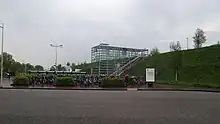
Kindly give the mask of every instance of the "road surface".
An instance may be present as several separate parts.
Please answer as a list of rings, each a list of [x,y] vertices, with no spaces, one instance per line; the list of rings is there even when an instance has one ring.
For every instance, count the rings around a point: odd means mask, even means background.
[[[173,92],[151,91],[144,92],[144,91],[139,92],[135,91],[64,91],[42,90],[2,90],[0,92],[0,124],[76,124],[80,123],[85,124],[157,124],[215,124],[219,123],[220,111],[220,94],[216,93],[192,92]]]

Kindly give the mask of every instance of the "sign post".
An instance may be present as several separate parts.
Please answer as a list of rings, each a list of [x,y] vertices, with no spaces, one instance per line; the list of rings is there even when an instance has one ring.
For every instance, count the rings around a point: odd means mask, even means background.
[[[153,68],[146,68],[146,83],[148,83],[148,87],[153,87],[153,83],[155,82],[155,69]]]

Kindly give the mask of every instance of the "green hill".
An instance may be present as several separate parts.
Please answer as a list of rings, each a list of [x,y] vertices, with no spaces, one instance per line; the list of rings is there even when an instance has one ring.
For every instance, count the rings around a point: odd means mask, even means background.
[[[156,68],[156,80],[158,81],[167,82],[174,81],[175,79],[175,73],[177,69],[178,71],[178,81],[183,82],[190,83],[195,84],[193,83],[212,84],[216,84],[220,85],[220,45],[215,45],[211,46],[198,49],[185,50],[176,52],[172,52],[162,53],[158,55],[147,57],[145,58],[136,65],[126,72],[130,75],[139,76],[145,76],[145,70],[147,67],[151,67]],[[90,69],[94,65],[90,63],[76,67],[81,68],[86,72],[90,73]]]
[[[83,63],[85,64],[77,65],[74,67],[78,69],[83,69],[80,71],[85,72],[89,74],[90,74],[92,65],[91,63]]]
[[[203,83],[220,84],[220,45],[215,45],[211,46],[198,49],[187,50],[176,52],[172,52],[164,53],[157,55],[145,58],[145,59],[134,66],[128,71],[126,72],[130,75],[140,76],[144,76],[145,74],[145,68],[149,67],[153,67],[156,68],[156,80],[161,81],[174,81],[175,79],[175,73],[177,69],[178,71],[178,81],[180,81],[190,83]]]

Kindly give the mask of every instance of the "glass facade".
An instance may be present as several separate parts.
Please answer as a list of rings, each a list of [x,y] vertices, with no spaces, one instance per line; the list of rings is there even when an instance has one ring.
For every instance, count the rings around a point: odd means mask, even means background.
[[[117,69],[117,66],[115,65],[122,65],[126,63],[132,59],[133,58],[139,56],[146,56],[146,55],[148,51],[147,49],[137,49],[131,48],[117,47],[111,46],[107,44],[101,44],[99,45],[91,48],[91,62],[93,63],[92,74],[99,74],[107,75],[111,73],[115,70]]]

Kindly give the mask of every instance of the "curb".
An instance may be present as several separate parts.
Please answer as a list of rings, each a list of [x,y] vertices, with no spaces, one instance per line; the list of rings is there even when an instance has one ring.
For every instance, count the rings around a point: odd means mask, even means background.
[[[186,89],[182,88],[184,89],[180,88],[138,88],[138,91],[188,91],[203,92],[213,92],[220,93],[220,89]]]
[[[88,90],[92,91],[90,90],[95,91],[127,91],[127,88],[61,88],[63,87],[55,88],[45,88],[37,87],[39,88],[30,87],[32,88],[26,87],[0,87],[0,89],[7,89],[11,90],[16,89],[23,89],[38,90],[85,90],[90,91]]]
[[[76,90],[80,91],[78,90],[93,91],[187,91],[204,92],[211,92],[220,93],[220,89],[193,89],[187,88],[189,89],[185,88],[186,89],[178,88],[72,88],[64,87],[50,88],[34,87],[36,88],[32,87],[31,88],[27,87],[0,87],[0,89],[7,89],[11,90],[16,89],[21,89],[38,90]],[[136,90],[133,90],[134,89]]]

